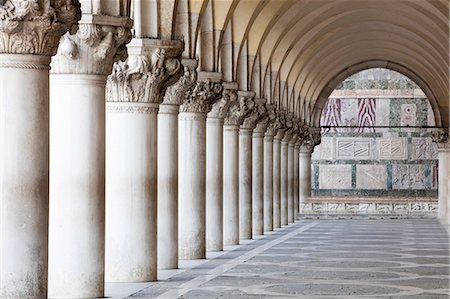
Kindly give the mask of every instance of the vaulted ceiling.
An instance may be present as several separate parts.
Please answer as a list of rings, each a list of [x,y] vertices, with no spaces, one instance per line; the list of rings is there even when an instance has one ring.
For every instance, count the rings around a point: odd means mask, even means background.
[[[174,38],[183,38],[185,42],[184,58],[200,58],[200,71],[223,72],[223,81],[238,82],[240,90],[254,90],[257,97],[265,98],[271,103],[277,104],[279,108],[293,113],[307,123],[316,124],[324,103],[336,85],[348,76],[358,71],[373,67],[383,67],[393,69],[406,75],[416,82],[426,93],[434,109],[437,123],[448,127],[449,85],[449,0],[140,0],[133,3],[137,37]]]

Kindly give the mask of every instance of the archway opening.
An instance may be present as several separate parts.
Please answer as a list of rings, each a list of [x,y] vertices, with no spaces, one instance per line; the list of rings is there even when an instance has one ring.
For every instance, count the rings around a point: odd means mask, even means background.
[[[392,70],[381,68],[372,68],[355,73],[338,84],[323,107],[320,119],[322,142],[316,147],[312,156],[312,183],[311,211],[329,214],[364,214],[387,215],[433,215],[437,212],[438,163],[438,151],[430,136],[431,132],[436,126],[435,114],[426,93],[413,81],[404,75]]]

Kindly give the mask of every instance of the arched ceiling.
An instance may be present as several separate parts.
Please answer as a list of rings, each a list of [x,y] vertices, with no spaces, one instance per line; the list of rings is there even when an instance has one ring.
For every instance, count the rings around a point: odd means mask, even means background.
[[[174,26],[173,36],[183,36],[187,45],[184,55],[193,58],[200,55],[200,67],[204,66],[209,71],[216,71],[230,74],[228,80],[238,82],[240,90],[255,90],[257,97],[262,97],[284,109],[294,113],[308,123],[322,106],[324,97],[337,79],[342,80],[342,74],[351,74],[351,66],[371,66],[369,62],[378,61],[392,66],[412,79],[428,92],[443,126],[448,126],[449,86],[449,0],[258,0],[159,0],[163,2],[174,1],[174,17],[185,14],[189,10],[189,18],[184,18],[189,24],[190,32],[183,32],[183,26]],[[310,106],[314,111],[307,113]]]

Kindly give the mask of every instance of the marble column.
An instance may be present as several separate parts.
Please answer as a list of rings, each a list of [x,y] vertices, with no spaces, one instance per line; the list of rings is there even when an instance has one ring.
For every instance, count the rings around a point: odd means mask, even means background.
[[[293,223],[295,219],[294,198],[294,150],[295,144],[297,140],[296,136],[294,135],[289,142],[288,147],[288,206],[288,221],[289,223]]]
[[[256,99],[255,101],[259,104],[257,110],[259,110],[259,118],[255,128],[253,131],[252,140],[252,235],[260,235],[264,234],[264,160],[264,137],[268,124],[269,119],[266,112],[265,101],[264,99]]]
[[[229,83],[223,83],[224,89],[223,96],[220,100],[213,104],[212,109],[208,114],[206,124],[206,251],[219,251],[223,250],[223,137],[224,119],[227,113],[231,101],[235,100],[236,94],[234,90],[227,89]]]
[[[292,136],[292,131],[286,131],[283,138],[281,142],[281,154],[280,177],[280,198],[281,220],[281,225],[288,225],[289,219],[288,220],[289,202],[289,143]]]
[[[449,224],[447,223],[449,211],[448,208],[448,167],[450,151],[450,145],[448,142],[448,130],[437,130],[431,132],[431,137],[433,141],[437,144],[438,152],[438,217],[439,221],[443,224]]]
[[[88,298],[104,296],[105,261],[105,88],[107,76],[111,73],[113,62],[122,59],[126,56],[125,45],[131,38],[130,30],[132,23],[128,17],[116,17],[105,15],[94,15],[84,14],[80,22],[80,28],[76,35],[65,35],[59,46],[58,55],[52,59],[50,98],[50,215],[49,242],[49,298]],[[105,44],[108,44],[108,51],[105,51]]]
[[[69,30],[75,33],[80,15],[80,8],[77,2],[69,3],[63,8],[47,0],[34,3],[14,10],[14,4],[8,1],[0,6],[1,23],[0,34],[0,154],[0,298],[8,299],[25,298],[47,299],[49,198],[49,74],[51,56],[56,53],[60,36]],[[47,22],[53,26],[40,26]],[[72,15],[64,15],[66,9]],[[61,14],[67,18],[58,18]]]
[[[205,228],[206,220],[205,215],[206,185],[206,116],[214,102],[222,97],[222,84],[217,82],[221,79],[211,76],[210,80],[203,79],[200,72],[198,80],[194,86],[188,91],[185,101],[180,107],[179,122],[179,150],[178,154],[179,164],[179,178],[178,187],[179,191],[178,206],[179,224],[178,222],[179,259],[202,259],[206,257],[206,232]]]
[[[225,119],[224,132],[224,145],[223,162],[224,166],[223,179],[223,241],[224,245],[235,245],[239,244],[239,127],[249,112],[250,98],[240,96],[238,101],[231,101],[229,110]]]
[[[300,185],[299,192],[299,198],[300,214],[302,206],[306,203],[307,198],[311,197],[311,156],[313,147],[307,144],[303,144],[300,146],[299,163],[299,181]]]
[[[296,220],[298,216],[299,210],[299,153],[301,140],[299,136],[294,146],[294,220]]]
[[[274,137],[273,144],[273,228],[281,228],[281,141],[283,138],[285,131],[280,129]]]
[[[159,269],[178,269],[178,116],[179,106],[184,100],[186,92],[196,81],[196,76],[197,60],[183,59],[182,64],[184,69],[184,73],[174,85],[168,87],[165,94],[163,102],[159,107],[158,122],[158,131],[157,154],[158,152],[157,197],[157,265]]]

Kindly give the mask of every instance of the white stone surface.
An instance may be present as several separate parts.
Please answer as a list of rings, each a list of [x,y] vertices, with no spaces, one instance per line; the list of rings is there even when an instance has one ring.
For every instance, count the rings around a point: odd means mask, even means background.
[[[336,152],[335,147],[335,138],[333,137],[322,137],[321,142],[320,144],[316,146],[312,155],[312,159],[317,160],[334,160]]]
[[[281,172],[281,133],[279,133],[274,137],[273,146],[273,228],[281,228],[281,182],[280,178]]]
[[[239,133],[239,238],[244,240],[252,238],[252,130],[240,128]]]
[[[386,165],[366,165],[360,164],[362,165],[356,165],[356,189],[387,189],[387,174]]]
[[[390,124],[390,99],[377,99],[376,103],[375,120],[376,126],[389,126]]]
[[[282,139],[281,146],[281,155],[280,178],[280,209],[281,211],[280,215],[281,221],[281,225],[288,225],[288,142]]]
[[[288,149],[288,202],[287,206],[288,212],[288,221],[289,223],[293,223],[295,218],[294,201],[294,143],[292,140],[289,144]]]
[[[264,206],[264,210],[263,214],[264,220],[264,232],[273,231],[273,169],[273,137],[269,136],[264,136],[264,149],[263,155],[264,163],[263,176],[264,184],[263,188]]]
[[[352,189],[351,170],[351,165],[319,165],[319,189],[338,189],[336,190],[345,189]]]
[[[264,232],[264,167],[263,148],[264,138],[262,133],[253,133],[252,144],[252,235],[262,235]]]
[[[336,138],[336,158],[339,159],[362,160],[372,159],[371,150],[371,143],[369,138]]]
[[[402,160],[407,159],[408,155],[407,154],[407,145],[406,138],[400,137],[387,137],[383,138],[377,138],[378,143],[379,157],[380,160]]]

